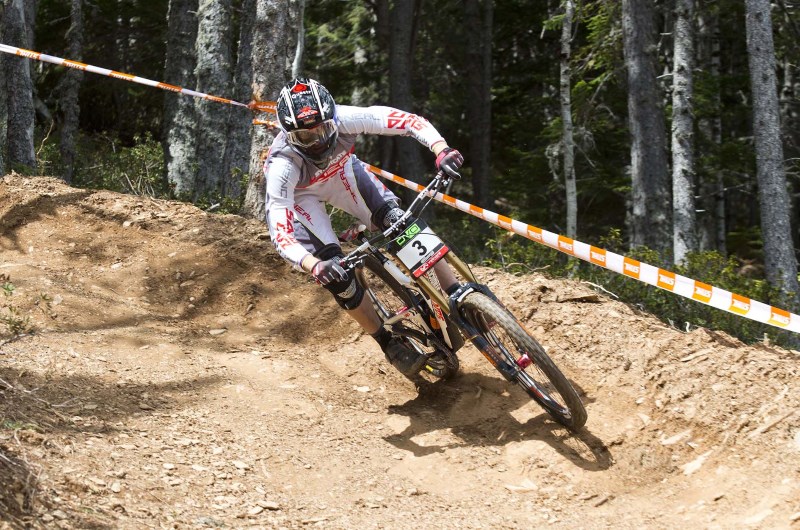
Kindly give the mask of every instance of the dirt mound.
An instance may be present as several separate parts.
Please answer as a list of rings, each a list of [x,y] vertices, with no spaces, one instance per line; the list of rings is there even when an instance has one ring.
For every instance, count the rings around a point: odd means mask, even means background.
[[[372,341],[343,315],[328,294],[276,257],[263,224],[235,216],[213,215],[181,203],[71,188],[53,179],[10,176],[0,179],[0,271],[15,287],[0,294],[5,325],[37,330],[0,346],[0,527],[71,528],[323,527],[328,528],[520,528],[546,524],[553,527],[799,527],[800,512],[800,402],[797,353],[762,344],[747,346],[724,334],[702,329],[685,334],[581,284],[534,275],[519,277],[480,267],[476,272],[525,323],[582,392],[590,416],[584,433],[571,435],[497,375],[471,346],[461,350],[463,372],[456,380],[420,394],[385,362]]]

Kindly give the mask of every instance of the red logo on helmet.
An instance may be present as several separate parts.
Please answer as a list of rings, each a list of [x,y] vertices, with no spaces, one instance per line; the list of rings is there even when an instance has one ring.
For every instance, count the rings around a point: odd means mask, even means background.
[[[309,89],[307,85],[300,83],[296,83],[292,90],[292,92],[297,93],[304,92],[308,90]]]
[[[299,120],[317,115],[319,112],[311,107],[305,106],[298,112],[297,117]]]

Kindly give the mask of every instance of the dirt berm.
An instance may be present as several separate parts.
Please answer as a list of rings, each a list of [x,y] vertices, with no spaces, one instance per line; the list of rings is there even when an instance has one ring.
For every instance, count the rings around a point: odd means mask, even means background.
[[[590,416],[584,432],[574,436],[554,422],[518,389],[504,382],[471,346],[462,349],[462,373],[453,381],[421,394],[386,363],[374,344],[339,309],[327,293],[279,260],[262,224],[235,216],[209,214],[187,204],[68,187],[55,179],[8,176],[0,179],[0,270],[15,286],[11,297],[0,292],[4,331],[28,317],[36,332],[0,344],[0,528],[481,528],[800,528],[800,390],[797,353],[761,344],[747,346],[730,336],[701,328],[683,333],[579,283],[537,275],[515,276],[480,267],[475,271],[522,320],[581,391]]]

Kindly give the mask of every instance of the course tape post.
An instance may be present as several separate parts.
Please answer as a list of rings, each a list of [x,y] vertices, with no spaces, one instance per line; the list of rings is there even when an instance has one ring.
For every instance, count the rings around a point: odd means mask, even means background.
[[[624,256],[527,224],[473,205],[438,192],[433,198],[438,201],[512,232],[569,255],[673,293],[739,316],[787,330],[800,333],[800,316],[779,308],[724,290],[649,264]],[[425,187],[368,164],[369,169],[378,176],[419,192]]]
[[[177,93],[183,94],[220,103],[243,107],[266,112],[275,112],[276,104],[270,101],[255,102],[250,105],[229,99],[216,96],[137,76],[103,68],[75,61],[52,56],[38,52],[15,47],[0,43],[0,52],[11,54],[30,59],[54,64],[136,83]]]

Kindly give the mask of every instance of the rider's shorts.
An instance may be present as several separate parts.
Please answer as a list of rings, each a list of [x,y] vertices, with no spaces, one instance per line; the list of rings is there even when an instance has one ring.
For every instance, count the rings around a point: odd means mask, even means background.
[[[326,181],[306,188],[295,188],[294,236],[297,241],[312,254],[316,254],[328,245],[339,245],[338,238],[332,227],[330,218],[326,210],[325,203],[350,214],[372,230],[380,228],[373,223],[373,212],[386,211],[385,204],[390,203],[399,203],[397,197],[374,175],[366,170],[362,162],[351,155],[352,163],[345,164],[342,169]]]

